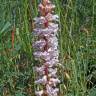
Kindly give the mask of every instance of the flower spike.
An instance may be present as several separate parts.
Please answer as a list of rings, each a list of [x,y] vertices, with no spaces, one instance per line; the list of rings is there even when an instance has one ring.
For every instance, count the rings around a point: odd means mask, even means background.
[[[35,80],[35,84],[39,86],[41,85],[43,87],[39,87],[42,89],[40,90],[36,90],[35,95],[38,96],[58,96],[59,89],[57,88],[56,88],[58,83],[60,83],[60,80],[58,79],[57,72],[58,72],[57,68],[57,64],[59,64],[59,58],[58,60],[59,55],[58,44],[58,40],[57,36],[58,32],[58,24],[54,23],[54,21],[58,21],[58,15],[56,15],[52,14],[53,9],[54,11],[55,5],[52,4],[50,0],[42,0],[40,4],[39,5],[38,9],[40,13],[40,16],[35,18],[34,17],[34,21],[35,27],[33,31],[35,37],[36,35],[37,39],[33,44],[33,48],[35,49],[35,52],[33,53],[35,60],[38,60],[41,66],[37,66],[35,67],[35,71],[37,74],[37,79]]]

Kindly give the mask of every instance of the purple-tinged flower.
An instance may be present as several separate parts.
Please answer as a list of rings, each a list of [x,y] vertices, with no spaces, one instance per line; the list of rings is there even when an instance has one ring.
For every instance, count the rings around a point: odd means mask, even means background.
[[[47,76],[45,74],[42,78],[35,81],[35,84],[41,84],[45,85],[47,82]]]
[[[58,94],[56,94],[60,91],[59,90],[58,88],[53,88],[49,85],[47,84],[46,88],[47,90],[48,96],[58,96]]]
[[[49,83],[51,85],[56,86],[59,82],[60,84],[60,80],[57,78],[50,78]]]
[[[54,58],[52,59],[51,60],[44,63],[44,65],[48,65],[50,67],[56,66],[58,64],[59,60]]]
[[[44,46],[46,45],[46,41],[42,39],[43,40],[35,41],[37,42],[33,43],[33,47],[39,50],[43,50]]]
[[[37,41],[33,43],[34,52],[33,54],[35,58],[35,60],[36,60],[40,61],[40,65],[42,66],[38,67],[35,67],[35,71],[38,73],[37,78],[37,80],[35,80],[35,84],[38,85],[44,85],[42,86],[44,90],[38,91],[35,92],[36,96],[41,96],[46,93],[47,95],[48,96],[58,96],[59,89],[57,88],[56,87],[59,82],[60,84],[60,80],[58,79],[57,72],[57,66],[59,63],[59,61],[58,56],[59,58],[58,41],[57,37],[58,35],[58,24],[55,23],[57,22],[59,18],[58,15],[53,15],[53,10],[55,7],[56,6],[52,4],[50,0],[41,0],[43,1],[39,4],[39,8],[38,11],[39,11],[41,16],[35,18],[34,21],[35,27],[33,31],[35,32],[33,34],[37,37]]]

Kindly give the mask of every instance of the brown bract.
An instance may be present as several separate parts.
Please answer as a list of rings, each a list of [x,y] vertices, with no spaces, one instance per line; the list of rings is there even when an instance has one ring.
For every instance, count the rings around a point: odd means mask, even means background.
[[[47,14],[52,12],[55,7],[53,4],[47,4],[46,6],[41,3],[39,6],[39,10],[42,16],[46,16]]]

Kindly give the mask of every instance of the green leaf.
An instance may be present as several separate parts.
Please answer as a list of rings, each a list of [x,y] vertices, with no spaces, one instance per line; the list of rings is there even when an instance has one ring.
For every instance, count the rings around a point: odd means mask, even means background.
[[[7,22],[3,27],[0,32],[0,35],[5,31],[11,26],[10,22]]]
[[[23,91],[17,91],[15,95],[16,96],[26,96],[21,92]]]
[[[96,88],[92,88],[89,94],[89,96],[96,96]]]

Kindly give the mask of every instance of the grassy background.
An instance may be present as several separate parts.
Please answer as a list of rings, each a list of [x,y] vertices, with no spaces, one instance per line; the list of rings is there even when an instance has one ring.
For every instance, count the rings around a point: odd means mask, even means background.
[[[59,40],[60,58],[60,62],[64,67],[65,68],[59,67],[60,70],[58,74],[60,79],[61,79],[61,83],[59,87],[60,89],[60,95],[58,96],[96,96],[96,43],[96,31],[95,33],[96,27],[96,0],[51,0],[56,4],[56,8],[55,12],[59,15],[60,19],[59,26],[60,24],[60,31],[58,32],[59,36],[58,38]],[[34,93],[35,88],[34,81],[34,72],[33,67],[35,64],[34,59],[32,53],[33,53],[32,44],[34,37],[33,39],[32,31],[34,27],[33,22],[33,18],[38,15],[38,11],[37,6],[40,1],[41,0],[0,0],[0,96],[35,96]],[[14,46],[13,50],[11,42],[12,37],[11,37],[13,30],[15,34]],[[67,74],[68,72],[69,76]]]

